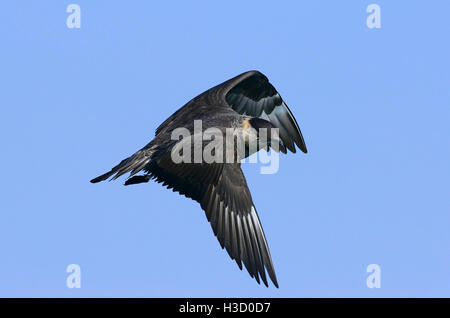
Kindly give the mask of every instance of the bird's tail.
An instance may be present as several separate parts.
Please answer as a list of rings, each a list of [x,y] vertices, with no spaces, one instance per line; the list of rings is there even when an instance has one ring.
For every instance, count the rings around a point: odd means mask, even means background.
[[[128,158],[124,159],[117,165],[110,170],[110,171],[95,178],[90,181],[92,183],[97,183],[106,180],[112,176],[111,180],[115,180],[122,175],[130,171],[130,177],[142,170],[151,160],[151,152],[147,149],[142,149],[137,152]]]

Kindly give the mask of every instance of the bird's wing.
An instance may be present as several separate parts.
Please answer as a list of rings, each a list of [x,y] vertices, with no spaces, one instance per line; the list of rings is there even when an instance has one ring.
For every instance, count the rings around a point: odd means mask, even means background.
[[[150,175],[158,182],[178,192],[199,202],[206,213],[207,218],[211,225],[214,233],[222,246],[236,262],[241,270],[243,262],[251,276],[259,283],[261,278],[267,287],[266,270],[274,285],[278,287],[277,281],[268,245],[244,176],[239,164],[204,164],[186,163],[176,164],[167,156],[159,160],[151,163],[147,168]]]
[[[244,176],[239,164],[225,164],[222,172],[216,184],[209,184],[201,203],[202,208],[203,208],[217,238],[223,248],[225,247],[231,258],[235,260],[239,267],[242,269],[241,261],[243,262],[249,273],[253,277],[259,282],[259,275],[267,287],[267,281],[265,271],[266,270],[275,286],[278,287],[277,281],[268,245],[258,216],[252,200],[251,195]]]
[[[294,143],[306,154],[307,149],[301,132],[297,122],[292,113],[272,84],[268,81],[267,77],[258,71],[251,71],[242,74],[214,88],[215,90],[220,89],[227,105],[240,114],[262,118],[270,122],[279,129],[279,134],[282,141],[280,145],[280,150],[286,154],[286,148],[295,153],[296,151]]]

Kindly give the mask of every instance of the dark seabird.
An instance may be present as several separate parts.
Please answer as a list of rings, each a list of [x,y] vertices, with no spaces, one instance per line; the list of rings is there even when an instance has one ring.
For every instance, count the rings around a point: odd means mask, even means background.
[[[297,122],[292,113],[272,84],[268,81],[267,77],[258,71],[248,71],[204,92],[187,103],[167,119],[156,129],[155,138],[143,148],[122,161],[108,172],[92,180],[93,184],[110,178],[115,179],[126,173],[131,173],[124,185],[146,182],[152,179],[177,192],[200,203],[220,244],[236,262],[242,271],[242,262],[251,276],[260,284],[260,277],[267,287],[266,270],[275,287],[278,285],[268,245],[239,161],[228,163],[184,163],[176,163],[172,160],[171,152],[177,142],[171,138],[171,134],[176,128],[184,127],[193,133],[194,120],[202,120],[202,130],[212,127],[223,129],[240,127],[244,133],[250,128],[258,129],[275,127],[279,129],[279,150],[285,154],[287,150],[296,153],[295,145],[306,154],[307,149]],[[266,145],[271,146],[274,141],[269,138]]]

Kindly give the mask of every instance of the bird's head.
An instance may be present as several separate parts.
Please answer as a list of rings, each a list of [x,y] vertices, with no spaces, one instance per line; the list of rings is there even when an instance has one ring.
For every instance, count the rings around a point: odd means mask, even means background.
[[[280,142],[278,128],[268,121],[260,118],[254,117],[249,117],[244,120],[242,126],[243,131],[246,144],[248,145],[254,141],[257,146],[256,150],[259,150],[263,148],[268,151],[268,147],[276,144],[278,146]],[[276,147],[277,151],[280,147]]]

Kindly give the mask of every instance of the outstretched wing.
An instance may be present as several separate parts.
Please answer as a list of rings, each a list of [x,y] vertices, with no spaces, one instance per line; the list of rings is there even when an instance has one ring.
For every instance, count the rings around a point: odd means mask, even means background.
[[[244,176],[239,164],[225,164],[222,173],[216,183],[208,185],[204,197],[202,198],[201,205],[204,210],[216,236],[223,248],[225,247],[231,258],[235,260],[242,270],[241,260],[243,262],[249,273],[253,277],[259,282],[259,275],[267,287],[267,281],[265,271],[266,269],[274,285],[278,287],[277,281],[268,245],[258,216],[255,208]]]
[[[267,287],[266,270],[274,285],[278,287],[277,281],[268,245],[258,216],[255,208],[244,176],[239,164],[194,164],[175,164],[169,157],[151,163],[146,169],[155,180],[176,191],[199,202],[206,213],[207,218],[211,225],[214,233],[221,245],[236,262],[241,270],[243,262],[251,276],[260,284],[260,277]]]
[[[295,118],[290,110],[272,84],[268,81],[267,77],[258,71],[251,71],[242,74],[222,84],[226,87],[224,93],[226,103],[239,114],[262,118],[270,122],[275,126],[279,128],[279,132],[282,143],[279,149],[285,154],[287,148],[294,153],[296,152],[294,142],[305,154],[307,150],[302,134]]]

